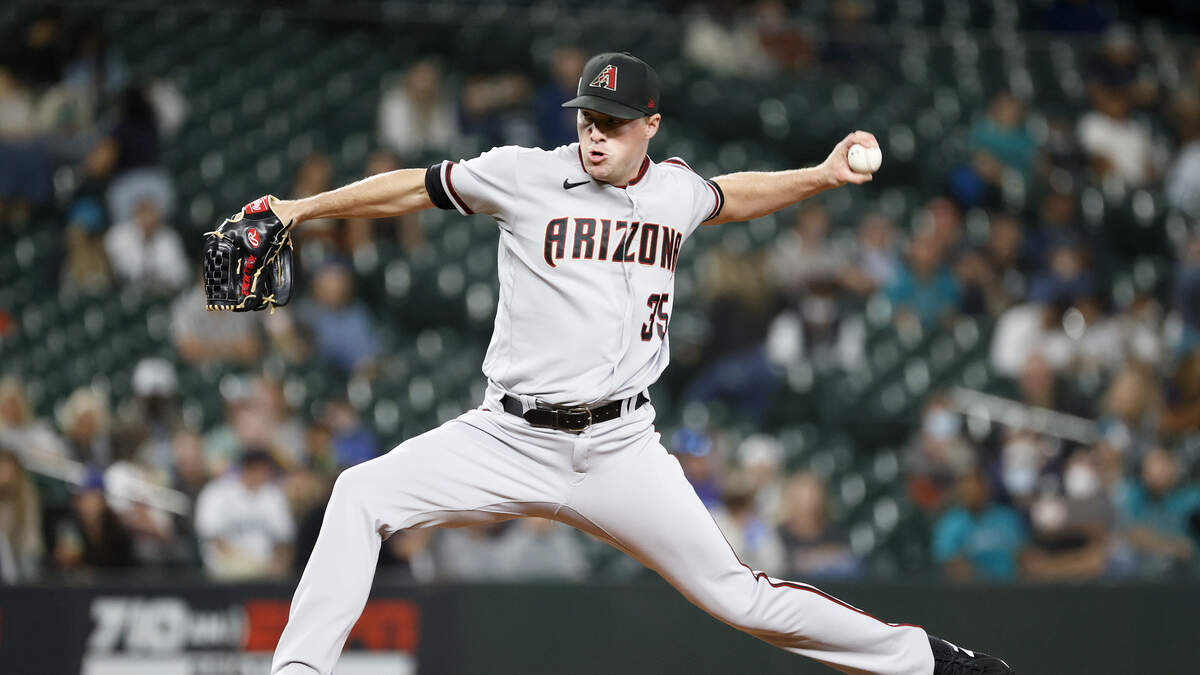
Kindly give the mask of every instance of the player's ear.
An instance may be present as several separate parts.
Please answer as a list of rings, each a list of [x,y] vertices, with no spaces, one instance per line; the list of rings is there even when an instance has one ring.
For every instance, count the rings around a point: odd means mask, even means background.
[[[661,120],[661,114],[654,114],[644,118],[646,123],[646,138],[649,139],[653,138],[659,128]]]

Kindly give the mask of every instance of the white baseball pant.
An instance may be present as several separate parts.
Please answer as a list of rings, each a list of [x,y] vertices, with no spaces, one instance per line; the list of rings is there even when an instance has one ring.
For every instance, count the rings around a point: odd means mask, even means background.
[[[654,412],[651,404],[577,434],[533,427],[520,418],[498,410],[493,399],[490,409],[472,410],[424,434],[405,441],[388,454],[346,470],[336,482],[316,545],[295,592],[286,626],[275,651],[271,673],[278,675],[330,674],[370,592],[381,541],[399,530],[420,527],[455,527],[526,516],[553,518],[603,539],[660,574],[693,603],[721,621],[783,649],[815,659],[847,674],[931,675],[934,662],[924,629],[885,623],[810,586],[771,578],[742,564],[687,481],[676,459],[663,448],[653,425]]]

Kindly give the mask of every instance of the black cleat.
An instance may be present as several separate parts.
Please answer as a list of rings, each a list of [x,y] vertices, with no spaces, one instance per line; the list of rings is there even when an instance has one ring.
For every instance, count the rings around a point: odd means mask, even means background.
[[[1001,659],[985,654],[961,648],[945,640],[932,636],[928,636],[934,658],[934,668],[933,675],[1010,675],[1016,672]]]

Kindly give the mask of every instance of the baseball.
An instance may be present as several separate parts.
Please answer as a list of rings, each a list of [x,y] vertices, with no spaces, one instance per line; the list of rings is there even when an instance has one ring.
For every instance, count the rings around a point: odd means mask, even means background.
[[[854,144],[849,149],[847,158],[849,166],[852,170],[858,173],[873,173],[880,168],[882,160],[882,153],[880,147],[869,147],[858,144]]]

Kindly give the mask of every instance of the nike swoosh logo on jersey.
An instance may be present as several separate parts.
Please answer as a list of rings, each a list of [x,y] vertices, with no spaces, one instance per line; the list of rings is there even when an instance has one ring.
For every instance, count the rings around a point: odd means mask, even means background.
[[[585,184],[589,182],[588,180],[576,183],[569,182],[569,179],[564,179],[562,186],[564,190],[569,190],[574,188]]]

